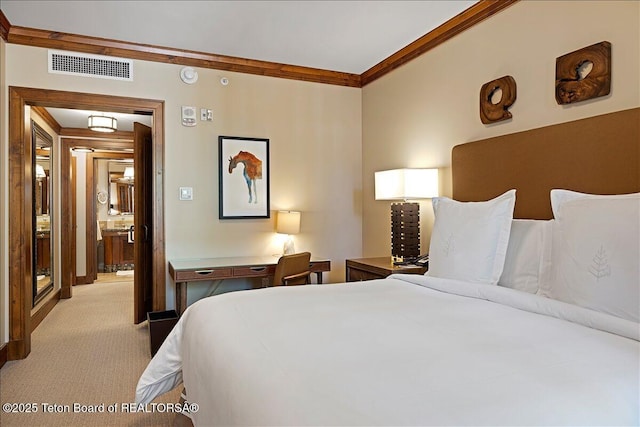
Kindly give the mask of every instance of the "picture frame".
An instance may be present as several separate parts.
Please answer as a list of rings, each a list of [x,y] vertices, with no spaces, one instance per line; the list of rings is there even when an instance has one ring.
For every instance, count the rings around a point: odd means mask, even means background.
[[[219,219],[235,219],[270,218],[269,139],[231,136],[219,136]]]

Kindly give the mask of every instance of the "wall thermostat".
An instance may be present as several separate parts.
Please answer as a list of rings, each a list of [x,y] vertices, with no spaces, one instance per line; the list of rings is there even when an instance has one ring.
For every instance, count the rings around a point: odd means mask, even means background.
[[[197,122],[196,121],[196,108],[191,106],[182,106],[182,125],[184,126],[193,127],[191,126],[196,126]]]
[[[180,195],[179,199],[182,200],[193,200],[193,191],[192,187],[180,187]]]

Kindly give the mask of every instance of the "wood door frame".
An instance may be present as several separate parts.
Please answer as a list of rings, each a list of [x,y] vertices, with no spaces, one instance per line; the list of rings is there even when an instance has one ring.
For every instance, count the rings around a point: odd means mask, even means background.
[[[97,279],[98,268],[97,255],[97,247],[95,243],[97,239],[97,211],[95,202],[86,203],[86,218],[91,218],[87,222],[87,227],[86,232],[87,236],[86,245],[86,274],[87,282],[91,283]],[[87,155],[86,163],[87,163],[86,173],[87,179],[86,200],[95,201],[97,196],[96,191],[96,180],[95,173],[97,160],[102,159],[120,159],[131,158],[133,161],[133,152],[128,154],[116,153],[106,153],[91,153]],[[102,147],[109,147],[113,148],[113,144],[103,142]],[[133,150],[133,140],[127,145]]]
[[[97,248],[91,243],[97,239],[96,208],[94,204],[87,202],[85,207],[86,229],[86,275],[78,277],[75,271],[75,256],[69,256],[74,267],[73,281],[67,282],[71,284],[66,287],[63,298],[69,298],[71,294],[71,286],[78,284],[86,284],[93,283],[97,276]],[[71,159],[75,157],[70,154],[71,148],[79,146],[97,149],[122,150],[133,150],[132,135],[130,141],[121,139],[110,139],[90,140],[81,138],[67,137],[63,135],[61,139],[61,170],[71,170]],[[94,176],[95,160],[102,158],[125,158],[122,153],[87,153],[86,164],[86,201],[96,200],[95,183]],[[71,205],[71,201],[77,200],[69,193],[67,198],[63,199],[61,205],[64,217],[65,212],[75,212],[75,207]],[[65,187],[61,187],[63,192],[71,189],[75,190],[75,178],[72,184],[69,180],[64,181]],[[70,248],[62,247],[63,252],[70,253]],[[74,236],[69,240],[75,243],[75,227]],[[133,157],[133,152],[127,156]],[[70,245],[75,248],[74,244]]]
[[[16,220],[9,220],[9,252],[8,256],[9,278],[9,329],[8,360],[24,359],[31,351],[31,327],[32,245],[28,237],[34,232],[30,214],[32,205],[31,184],[32,176],[29,125],[29,107],[34,106],[149,114],[153,116],[152,130],[153,134],[153,210],[154,220],[151,232],[154,243],[153,260],[153,310],[164,310],[166,297],[163,182],[164,174],[164,101],[156,100],[9,86],[9,146],[8,165],[9,172],[8,217]],[[70,298],[75,266],[71,266],[74,243],[69,241],[72,234],[72,221],[61,222],[61,298]],[[61,199],[69,197],[61,192]],[[70,171],[60,176],[70,175]]]

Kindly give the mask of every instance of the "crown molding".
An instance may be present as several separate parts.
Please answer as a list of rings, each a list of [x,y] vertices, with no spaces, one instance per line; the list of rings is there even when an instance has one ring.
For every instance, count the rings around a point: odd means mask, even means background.
[[[360,75],[356,74],[242,58],[236,57],[136,43],[16,26],[12,26],[0,9],[0,28],[2,37],[9,43],[111,56],[196,67],[320,83],[342,86],[361,88],[491,16],[517,2],[519,0],[482,0],[374,66]]]
[[[205,68],[314,82],[353,87],[360,87],[360,75],[285,64],[284,64],[178,49],[100,38],[15,26],[11,26],[8,36],[9,43],[111,56]]]
[[[66,138],[84,138],[93,140],[124,141],[133,141],[133,131],[118,131],[107,133],[96,132],[85,128],[61,128],[59,135]]]
[[[8,40],[8,34],[10,30],[11,26],[9,21],[4,14],[0,8],[0,37],[6,41]]]
[[[49,112],[46,108],[38,106],[31,106],[32,111],[35,111],[55,132],[59,135],[61,131],[61,126],[56,120]]]
[[[519,0],[482,0],[480,1],[423,36],[374,66],[360,75],[362,87],[370,83],[441,44],[498,12],[516,3]]]

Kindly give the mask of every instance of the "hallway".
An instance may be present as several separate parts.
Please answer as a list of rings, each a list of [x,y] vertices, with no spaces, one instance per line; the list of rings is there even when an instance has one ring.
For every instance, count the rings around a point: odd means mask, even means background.
[[[147,321],[135,326],[133,322],[133,277],[107,273],[99,275],[98,281],[90,285],[81,285],[73,287],[73,298],[60,301],[32,334],[32,351],[26,359],[8,362],[0,371],[0,399],[1,403],[37,403],[38,413],[0,414],[1,425],[6,426],[92,426],[118,425],[139,426],[171,425],[174,418],[173,413],[122,413],[121,404],[134,402],[136,382],[150,359]],[[85,405],[117,404],[117,412],[111,413],[73,413],[73,403]],[[156,401],[178,403],[181,390],[176,389]],[[60,413],[43,413],[45,403],[71,409]]]

